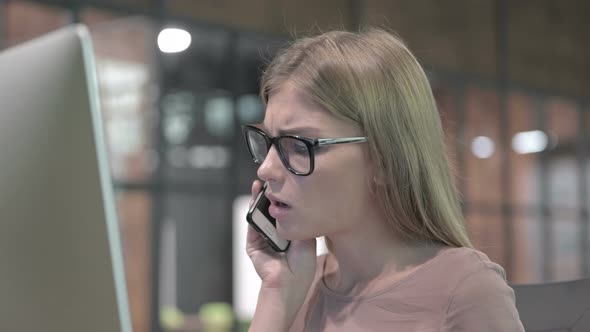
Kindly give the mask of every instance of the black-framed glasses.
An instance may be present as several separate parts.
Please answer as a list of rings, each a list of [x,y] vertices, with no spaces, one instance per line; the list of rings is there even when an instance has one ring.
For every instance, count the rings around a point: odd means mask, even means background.
[[[245,139],[250,153],[255,163],[261,165],[268,153],[272,145],[274,145],[284,166],[291,172],[296,175],[305,176],[310,175],[314,169],[314,151],[317,147],[327,145],[351,143],[360,143],[368,141],[366,137],[331,138],[315,139],[294,135],[283,135],[275,137],[271,137],[257,127],[251,125],[247,125],[243,127]]]

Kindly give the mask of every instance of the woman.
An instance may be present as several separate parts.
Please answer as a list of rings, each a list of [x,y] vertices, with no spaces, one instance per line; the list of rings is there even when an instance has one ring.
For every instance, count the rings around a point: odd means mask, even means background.
[[[257,176],[269,185],[265,194],[272,204],[268,212],[276,218],[278,235],[292,242],[285,254],[276,254],[250,226],[246,249],[262,282],[251,331],[517,331],[524,331],[514,304],[514,293],[506,283],[503,269],[471,246],[464,225],[443,141],[443,131],[429,83],[419,63],[399,39],[383,30],[371,30],[359,33],[333,32],[299,40],[278,54],[263,74],[260,93],[267,107],[263,124],[245,128],[253,158],[260,163]],[[316,237],[325,236],[330,253],[316,258]],[[262,182],[254,181],[252,188],[253,198],[261,190]],[[318,143],[315,139],[342,139],[328,144]]]

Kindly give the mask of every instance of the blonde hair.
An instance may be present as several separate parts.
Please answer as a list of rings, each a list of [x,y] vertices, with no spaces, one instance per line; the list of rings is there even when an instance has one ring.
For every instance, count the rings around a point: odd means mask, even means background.
[[[384,30],[372,29],[360,32],[333,31],[316,36],[299,39],[278,54],[263,73],[261,84],[261,96],[264,102],[268,102],[269,94],[288,80],[307,94],[311,101],[337,117],[351,120],[358,124],[368,138],[369,158],[375,166],[375,195],[384,214],[397,235],[406,240],[423,240],[442,243],[459,247],[472,247],[465,229],[458,196],[444,144],[444,134],[434,98],[427,78],[420,64],[400,39]]]

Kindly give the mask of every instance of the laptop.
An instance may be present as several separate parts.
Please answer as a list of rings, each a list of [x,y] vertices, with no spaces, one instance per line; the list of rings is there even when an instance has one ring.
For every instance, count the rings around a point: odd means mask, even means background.
[[[83,25],[71,25],[36,39],[0,52],[0,306],[0,331],[93,332],[117,331],[131,332],[131,324],[125,282],[123,259],[100,110],[93,52],[88,31]]]

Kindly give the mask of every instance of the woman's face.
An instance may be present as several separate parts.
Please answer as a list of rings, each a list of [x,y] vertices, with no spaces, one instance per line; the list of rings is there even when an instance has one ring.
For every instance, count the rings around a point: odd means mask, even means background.
[[[292,173],[283,166],[275,146],[270,149],[264,161],[260,166],[257,173],[261,180],[268,182],[267,196],[271,199],[272,205],[270,211],[277,220],[277,231],[279,236],[291,240],[299,240],[332,235],[343,232],[354,232],[355,228],[362,225],[363,217],[375,207],[370,201],[369,183],[372,178],[371,168],[366,158],[367,143],[352,143],[322,146],[315,149],[315,165],[313,173],[307,176],[299,176]],[[304,94],[291,84],[287,82],[270,95],[261,129],[269,135],[274,137],[284,134],[292,134],[312,138],[339,138],[364,136],[360,129],[356,124],[336,118],[324,110],[312,104]],[[277,204],[277,200],[287,205]]]

